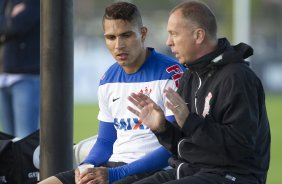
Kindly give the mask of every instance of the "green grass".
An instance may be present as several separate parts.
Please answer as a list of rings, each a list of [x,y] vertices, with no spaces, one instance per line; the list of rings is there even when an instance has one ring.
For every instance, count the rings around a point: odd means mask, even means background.
[[[282,96],[276,95],[266,96],[266,102],[271,131],[271,136],[272,140],[271,147],[271,157],[270,168],[268,174],[267,184],[281,184],[282,182],[281,168],[282,160],[282,131],[281,133],[282,127],[282,122],[281,124],[282,117],[282,113],[281,109],[282,105]]]
[[[98,130],[98,122],[97,118],[99,109],[97,104],[89,104],[85,105],[81,104],[76,104],[74,107],[74,143],[77,143],[82,140],[97,134]]]
[[[271,160],[270,167],[268,175],[267,184],[282,184],[282,174],[280,173],[282,162],[282,109],[281,111],[282,103],[282,95],[268,95],[266,98],[266,102],[268,114],[271,130],[272,141],[271,148]],[[80,141],[93,135],[97,134],[98,126],[98,122],[97,118],[98,112],[98,106],[95,104],[90,105],[76,104],[74,111],[74,142],[76,143]]]

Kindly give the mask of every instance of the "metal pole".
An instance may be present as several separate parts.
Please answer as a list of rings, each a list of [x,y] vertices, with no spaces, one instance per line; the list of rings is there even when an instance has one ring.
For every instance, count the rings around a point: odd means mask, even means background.
[[[44,179],[59,172],[72,169],[73,165],[73,158],[72,154],[73,144],[73,0],[41,0],[41,50],[41,94],[40,135],[40,180]]]
[[[234,30],[233,29],[234,37],[234,44],[239,44],[237,43],[244,42],[250,44],[250,10],[251,12],[250,5],[250,0],[233,0],[233,4],[234,10],[233,8]]]

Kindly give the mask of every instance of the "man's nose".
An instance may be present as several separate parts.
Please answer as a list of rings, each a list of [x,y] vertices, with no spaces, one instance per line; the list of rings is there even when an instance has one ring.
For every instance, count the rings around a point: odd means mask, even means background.
[[[123,48],[125,45],[124,40],[121,38],[117,38],[116,41],[115,48],[118,49]]]
[[[166,43],[167,46],[171,47],[173,44],[173,40],[172,42],[171,36],[168,36]]]

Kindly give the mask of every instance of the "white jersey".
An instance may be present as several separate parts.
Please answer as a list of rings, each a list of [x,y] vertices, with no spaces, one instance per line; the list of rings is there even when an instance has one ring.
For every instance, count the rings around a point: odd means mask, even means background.
[[[156,52],[152,48],[148,48],[151,50],[151,54],[137,72],[133,74],[127,74],[120,65],[116,63],[111,66],[104,75],[100,82],[98,92],[99,106],[100,110],[97,118],[102,122],[113,123],[117,132],[117,139],[114,144],[113,149],[113,153],[109,161],[118,162],[124,162],[128,163],[137,160],[161,146],[152,131],[141,122],[136,115],[127,110],[127,106],[134,106],[127,98],[132,92],[136,93],[140,92],[145,94],[157,103],[164,111],[166,116],[172,116],[172,112],[164,106],[165,102],[164,89],[170,87],[176,90],[180,77],[182,76],[184,68],[181,65],[170,58]]]

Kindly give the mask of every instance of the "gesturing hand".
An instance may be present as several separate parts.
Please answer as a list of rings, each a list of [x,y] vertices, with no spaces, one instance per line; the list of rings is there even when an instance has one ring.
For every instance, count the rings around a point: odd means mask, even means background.
[[[165,95],[168,100],[165,105],[166,105],[167,108],[171,110],[175,117],[177,124],[182,128],[186,120],[190,113],[189,108],[188,110],[187,104],[178,93],[173,90],[172,88],[169,88],[164,90]]]
[[[134,109],[130,106],[128,106],[128,110],[130,111],[139,117],[143,124],[144,124],[149,127],[152,131],[155,131],[160,132],[164,130],[165,120],[164,112],[162,110],[154,101],[147,96],[141,93],[135,94],[137,93],[132,93],[128,98],[128,100],[134,104],[139,110]]]

